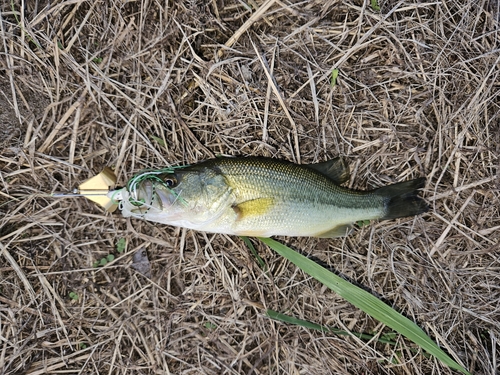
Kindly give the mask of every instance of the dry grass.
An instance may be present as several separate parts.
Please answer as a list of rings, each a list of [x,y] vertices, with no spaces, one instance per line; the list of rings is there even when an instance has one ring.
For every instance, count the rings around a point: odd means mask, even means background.
[[[115,168],[121,184],[140,168],[192,163],[216,154],[272,156],[309,164],[343,153],[352,161],[353,187],[366,188],[427,174],[426,195],[433,209],[423,217],[373,224],[344,239],[280,239],[326,263],[382,297],[420,325],[455,358],[476,374],[499,373],[500,310],[499,117],[500,8],[497,1],[394,2],[381,3],[381,13],[358,1],[241,1],[77,0],[29,1],[12,0],[1,4],[0,91],[0,374],[84,373],[136,374],[446,374],[452,372],[433,360],[409,350],[413,345],[400,337],[398,348],[311,331],[269,320],[263,313],[269,308],[318,323],[363,332],[380,331],[384,328],[265,248],[257,246],[271,271],[265,275],[239,238],[193,232],[104,214],[95,204],[81,199],[55,200],[44,193],[68,191],[109,164]],[[153,271],[149,280],[131,268],[132,254],[146,248]],[[118,258],[104,268],[94,269],[92,263],[112,252]],[[120,238],[127,238],[127,251],[120,255],[114,247]],[[341,69],[336,87],[329,84],[332,68]],[[266,6],[261,18],[252,6]]]

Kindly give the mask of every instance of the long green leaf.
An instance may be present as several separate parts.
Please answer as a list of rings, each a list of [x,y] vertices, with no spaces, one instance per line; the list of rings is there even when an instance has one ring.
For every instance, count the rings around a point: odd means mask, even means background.
[[[284,245],[270,238],[258,238],[265,244],[297,266],[306,273],[327,286],[346,300],[369,315],[396,331],[403,335],[418,345],[424,350],[435,357],[448,366],[465,374],[470,375],[470,373],[445,353],[421,328],[411,321],[371,294],[336,275],[313,261]]]
[[[332,327],[321,325],[297,318],[281,313],[275,311],[270,309],[266,309],[266,315],[273,319],[291,324],[300,326],[308,329],[317,330],[323,332],[330,332],[336,334],[336,335],[353,336],[360,338],[367,341],[372,340],[375,336],[373,335],[342,330]],[[383,335],[375,339],[378,342],[383,343],[395,346],[396,342],[386,337],[386,335]]]
[[[256,259],[261,269],[265,272],[269,271],[268,270],[267,266],[263,259],[260,256],[253,245],[249,238],[245,236],[240,236],[240,237],[250,249],[252,253]]]

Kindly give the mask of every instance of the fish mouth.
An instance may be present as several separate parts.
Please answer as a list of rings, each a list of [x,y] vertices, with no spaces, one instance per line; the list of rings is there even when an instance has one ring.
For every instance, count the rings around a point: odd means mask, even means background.
[[[129,202],[135,206],[150,209],[154,208],[161,211],[170,208],[175,202],[177,196],[169,190],[164,188],[164,186],[153,181],[145,180],[132,192],[130,192]]]
[[[148,170],[141,172],[130,179],[127,184],[126,188],[122,189],[126,192],[123,196],[123,200],[120,203],[120,208],[124,217],[132,216],[142,218],[153,215],[164,214],[172,214],[176,211],[176,207],[179,203],[183,207],[187,207],[187,203],[180,195],[181,191],[176,188],[172,187],[172,184],[177,182],[173,169],[161,169],[159,170]]]
[[[178,197],[177,195],[172,192],[173,191],[163,189],[162,186],[156,186],[158,187],[153,187],[154,193],[155,198],[156,196],[158,206],[160,210],[164,210],[169,208],[172,207]]]
[[[134,186],[133,189],[127,189],[128,194],[124,198],[120,203],[120,207],[123,213],[125,212],[129,214],[126,216],[144,216],[155,206],[154,201],[155,203],[154,185],[149,181],[144,181]]]
[[[157,173],[153,173],[150,175],[143,175],[141,179],[128,184],[127,189],[129,193],[126,204],[130,211],[141,216],[151,213],[163,212],[171,208],[179,197],[159,179]]]
[[[160,176],[166,172],[163,170],[147,170],[134,176],[127,184],[127,189],[129,193],[129,203],[137,207],[143,207],[141,206],[151,207],[155,207],[155,201],[161,202],[160,209],[165,205],[162,203],[167,203],[166,197],[162,195],[157,197],[157,193],[161,191],[163,186],[163,182]]]

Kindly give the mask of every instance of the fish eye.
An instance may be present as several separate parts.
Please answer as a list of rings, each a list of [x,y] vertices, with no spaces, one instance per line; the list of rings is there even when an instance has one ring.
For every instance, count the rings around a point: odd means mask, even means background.
[[[163,181],[166,185],[166,186],[170,188],[175,187],[175,186],[177,183],[176,178],[172,176],[168,176],[164,178],[163,177]]]

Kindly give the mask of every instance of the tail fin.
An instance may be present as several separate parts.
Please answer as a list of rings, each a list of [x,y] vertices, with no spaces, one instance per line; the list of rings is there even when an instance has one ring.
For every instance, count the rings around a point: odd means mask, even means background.
[[[380,219],[385,220],[417,215],[428,211],[428,205],[424,200],[418,196],[419,190],[425,186],[426,177],[422,177],[413,180],[402,182],[387,186],[382,187],[374,191],[375,194],[384,198],[385,206],[385,215]]]

